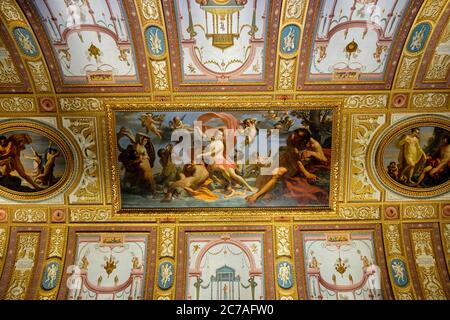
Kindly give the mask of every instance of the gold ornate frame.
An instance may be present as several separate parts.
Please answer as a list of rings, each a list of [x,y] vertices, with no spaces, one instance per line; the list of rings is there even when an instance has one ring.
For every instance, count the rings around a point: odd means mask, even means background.
[[[341,115],[339,105],[335,103],[285,103],[252,103],[248,102],[240,103],[218,103],[213,105],[204,103],[189,104],[159,103],[138,103],[132,104],[120,102],[107,104],[107,123],[108,139],[110,146],[117,146],[115,113],[127,111],[132,112],[165,112],[188,111],[210,111],[214,110],[229,111],[304,110],[333,110],[332,135],[332,159],[330,167],[330,181],[329,202],[328,206],[280,207],[222,208],[210,208],[206,207],[192,208],[122,208],[119,175],[118,156],[116,148],[112,148],[110,154],[113,210],[115,213],[132,216],[141,215],[159,217],[163,214],[180,214],[184,216],[230,216],[235,217],[252,215],[265,216],[277,215],[282,216],[295,216],[299,214],[312,215],[322,215],[327,218],[335,218],[338,197],[339,165],[340,158],[336,155],[340,149],[339,135]]]
[[[441,117],[430,115],[427,116],[413,117],[395,124],[395,126],[392,125],[385,130],[383,135],[378,139],[379,143],[374,149],[376,153],[375,166],[377,175],[383,184],[395,192],[402,195],[418,198],[428,198],[441,195],[450,191],[450,180],[442,184],[433,187],[423,188],[417,188],[403,185],[393,180],[387,173],[383,164],[383,156],[387,146],[395,137],[405,133],[415,127],[437,127],[442,128],[450,132],[450,125],[449,121]]]
[[[73,160],[74,156],[69,146],[56,131],[45,124],[30,120],[16,119],[13,119],[0,122],[0,133],[2,134],[13,131],[30,131],[34,133],[40,134],[46,137],[53,142],[56,143],[63,154],[65,162],[65,170],[60,180],[55,185],[44,190],[33,192],[25,192],[13,191],[0,185],[0,196],[14,200],[21,201],[30,201],[46,200],[55,196],[61,193],[60,190],[66,189],[73,179],[74,171],[74,167]]]

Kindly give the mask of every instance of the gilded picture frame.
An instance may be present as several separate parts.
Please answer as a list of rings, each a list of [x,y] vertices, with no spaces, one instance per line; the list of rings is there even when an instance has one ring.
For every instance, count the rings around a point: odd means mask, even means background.
[[[74,151],[68,143],[57,129],[51,127],[43,122],[29,119],[10,119],[0,122],[0,135],[4,136],[14,132],[29,133],[39,135],[47,139],[51,144],[57,146],[58,154],[55,163],[64,161],[64,169],[57,182],[44,189],[31,192],[24,192],[10,189],[4,186],[0,186],[0,196],[13,200],[21,202],[40,201],[49,199],[56,196],[61,193],[61,190],[66,191],[75,179],[75,155]],[[41,158],[46,158],[46,154],[40,154]],[[25,155],[20,153],[20,159]],[[27,143],[28,146],[33,143]]]
[[[336,217],[336,211],[338,194],[339,168],[339,160],[340,140],[339,142],[341,112],[338,103],[281,103],[248,102],[240,103],[214,103],[214,105],[203,103],[196,104],[180,103],[152,103],[152,104],[137,102],[133,104],[128,104],[117,102],[106,103],[107,113],[107,121],[108,141],[111,147],[110,153],[112,201],[114,214],[120,214],[116,218],[132,217],[136,218],[145,217],[145,218],[177,215],[187,217],[209,216],[218,217],[231,217],[236,218],[248,216],[248,214],[269,217],[274,215],[287,216],[313,216],[327,219]],[[332,110],[332,141],[329,182],[329,199],[327,205],[312,207],[245,207],[229,207],[223,208],[219,207],[161,208],[127,208],[123,206],[121,194],[120,165],[118,161],[118,156],[116,132],[117,128],[116,113],[121,112],[136,112],[140,113],[165,112],[213,112],[217,110],[221,112],[232,111],[268,111],[272,110],[287,111]]]

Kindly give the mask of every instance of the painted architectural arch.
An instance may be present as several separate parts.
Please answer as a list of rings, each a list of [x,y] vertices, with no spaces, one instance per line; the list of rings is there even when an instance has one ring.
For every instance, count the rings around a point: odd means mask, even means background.
[[[175,75],[173,75],[174,85],[178,87],[196,85],[204,84],[221,86],[228,85],[258,85],[265,84],[270,85],[273,81],[272,75],[275,66],[273,60],[276,47],[273,38],[278,32],[278,19],[277,14],[280,10],[281,1],[234,0],[230,1],[208,0],[177,0],[171,1],[165,0],[164,7],[174,13],[166,16],[166,21],[169,39],[171,45],[170,52]]]
[[[417,12],[417,5],[423,1],[407,0],[392,1],[358,0],[317,0],[310,3],[310,12],[315,11],[315,16],[309,14],[306,26],[304,41],[302,48],[302,65],[299,69],[299,78],[298,89],[320,87],[320,85],[345,85],[346,89],[355,88],[355,84],[374,83],[382,83],[379,88],[389,87],[395,71],[395,66],[387,62],[397,60],[411,24]]]
[[[189,271],[187,276],[188,280],[187,290],[186,294],[188,299],[198,300],[200,299],[225,300],[245,299],[258,300],[264,299],[263,254],[262,236],[248,237],[224,235],[216,240],[201,237],[197,239],[189,239],[190,260]],[[202,288],[199,287],[199,281],[204,282]],[[238,270],[240,266],[242,270]]]
[[[143,43],[142,39],[134,37],[139,27],[135,20],[137,15],[129,16],[127,10],[135,10],[133,2],[113,0],[85,1],[74,0],[60,1],[54,0],[50,1],[34,0],[32,1],[20,1],[20,3],[31,19],[36,33],[41,39],[45,36],[46,40],[40,43],[49,62],[49,67],[54,70],[53,75],[58,90],[71,91],[73,87],[84,86],[104,87],[121,85],[128,86],[128,90],[138,90],[134,87],[142,83],[146,84],[148,76],[140,71],[146,70],[146,66],[141,64],[144,59]]]

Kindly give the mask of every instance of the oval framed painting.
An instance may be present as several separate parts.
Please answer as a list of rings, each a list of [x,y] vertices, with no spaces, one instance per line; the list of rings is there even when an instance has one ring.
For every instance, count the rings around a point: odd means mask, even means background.
[[[37,57],[39,54],[39,50],[35,40],[33,36],[30,32],[30,31],[22,27],[16,27],[13,31],[13,32],[16,42],[20,49],[23,54],[30,57]]]
[[[151,56],[153,57],[160,58],[165,55],[166,50],[165,45],[164,33],[160,27],[156,26],[149,26],[145,31],[145,35],[147,46],[148,51]]]
[[[59,263],[53,261],[48,263],[47,264],[44,269],[44,272],[42,278],[41,287],[45,290],[50,291],[48,290],[52,290],[57,286],[60,272],[60,267]]]
[[[405,287],[407,286],[409,282],[409,278],[405,263],[400,259],[392,259],[390,263],[391,274],[395,284],[400,287]]]
[[[406,120],[391,127],[381,139],[376,152],[376,170],[383,184],[402,195],[416,197],[434,197],[450,191],[450,123],[448,119],[434,116],[422,116]]]
[[[419,53],[425,46],[431,30],[432,29],[431,24],[427,22],[424,22],[419,24],[415,27],[411,33],[410,37],[407,44],[407,50],[411,53]]]
[[[0,122],[0,196],[20,201],[31,201],[48,199],[54,196],[60,191],[68,186],[74,173],[74,155],[68,145],[54,129],[42,123],[29,120],[9,120]]]
[[[165,262],[161,263],[159,268],[158,283],[158,287],[163,290],[166,290],[172,287],[174,278],[174,267],[172,263],[168,262]]]
[[[296,53],[298,49],[301,32],[301,31],[300,27],[294,24],[290,24],[286,26],[282,30],[281,34],[280,51],[284,54],[292,54]]]

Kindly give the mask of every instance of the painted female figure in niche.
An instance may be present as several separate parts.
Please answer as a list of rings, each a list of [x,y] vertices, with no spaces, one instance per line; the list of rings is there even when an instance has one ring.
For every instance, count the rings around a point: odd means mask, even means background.
[[[37,133],[31,132],[13,131],[6,135],[0,135],[0,186],[4,187],[10,190],[20,192],[34,192],[44,190],[50,188],[58,182],[63,174],[65,169],[65,160],[61,158],[61,153],[58,146],[53,143],[50,139]]]
[[[409,187],[424,188],[437,186],[448,181],[450,177],[450,132],[443,128],[437,127],[415,127],[410,129],[399,137],[390,141],[385,150],[384,159],[384,163],[388,174],[392,179],[401,184]]]

